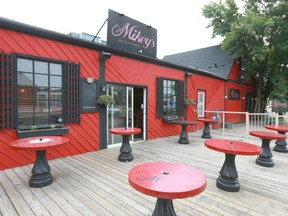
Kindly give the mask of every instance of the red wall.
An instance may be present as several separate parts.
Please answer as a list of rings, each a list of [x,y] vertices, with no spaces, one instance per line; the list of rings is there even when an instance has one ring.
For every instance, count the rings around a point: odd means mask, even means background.
[[[81,77],[92,77],[97,80],[99,76],[99,52],[94,50],[89,49],[42,38],[8,30],[0,29],[0,50],[2,50],[6,53],[14,52],[15,53],[24,54],[41,57],[74,62],[80,62],[81,66]],[[48,150],[48,159],[83,153],[100,149],[99,136],[99,113],[86,113],[81,115],[81,124],[69,124],[69,134],[64,136],[69,138],[70,141],[68,145],[52,150]],[[15,130],[8,129],[4,131],[0,130],[0,170],[26,164],[33,163],[35,159],[35,153],[27,151],[20,151],[10,150],[8,143],[18,138]]]
[[[158,119],[156,114],[157,108],[156,106],[157,96],[156,84],[158,76],[174,79],[185,80],[185,71],[166,67],[125,57],[119,56],[113,54],[112,58],[106,61],[106,71],[105,78],[107,82],[126,83],[130,85],[139,85],[147,87],[147,135],[148,139],[152,139],[180,134],[181,127],[173,124],[164,123],[162,119]],[[92,77],[99,80],[99,51],[65,43],[42,38],[8,30],[0,29],[0,49],[7,53],[11,52],[28,55],[80,63],[81,77]],[[54,150],[49,150],[48,155],[48,159],[83,153],[100,149],[99,136],[99,113],[81,113],[81,124],[69,124],[69,134],[65,136],[70,140],[69,144]],[[197,99],[197,90],[206,90],[206,109],[209,110],[217,109],[224,110],[224,100],[225,90],[224,86],[226,81],[203,76],[194,73],[188,80],[188,86],[189,98]],[[26,164],[33,163],[35,159],[35,153],[10,150],[8,143],[18,138],[15,130],[8,129],[4,131],[0,131],[0,170]],[[190,121],[197,121],[197,116],[195,112],[196,106],[189,106],[187,112],[187,119]],[[227,110],[234,109],[239,109],[239,102],[233,103],[227,102]],[[227,89],[234,87],[239,84],[227,82]],[[189,132],[195,130],[195,125],[188,128]],[[204,128],[200,123],[198,128]],[[235,67],[235,73],[237,73],[236,66]]]

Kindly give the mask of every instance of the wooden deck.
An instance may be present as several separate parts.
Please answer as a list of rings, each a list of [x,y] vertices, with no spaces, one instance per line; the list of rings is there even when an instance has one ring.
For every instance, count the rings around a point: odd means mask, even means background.
[[[52,215],[56,216],[67,215],[75,215],[126,216],[151,215],[156,202],[156,198],[145,195],[135,190],[128,184],[127,175],[130,169],[139,163],[155,161],[163,161],[180,162],[192,165],[205,173],[208,183],[206,190],[198,196],[174,200],[174,205],[177,215],[181,216],[196,215],[230,215],[276,216],[287,215],[288,209],[288,153],[280,153],[272,151],[275,164],[273,168],[262,167],[255,164],[256,156],[236,156],[236,162],[241,188],[239,192],[226,192],[216,188],[216,180],[224,160],[224,154],[209,149],[204,146],[204,141],[201,137],[201,131],[189,134],[190,145],[181,145],[177,143],[178,136],[152,140],[145,142],[132,144],[134,161],[124,163],[117,160],[119,152],[119,146],[95,152],[48,161],[55,181],[50,185],[43,188],[29,188],[28,183],[32,166],[31,165],[0,171],[0,215],[6,216],[21,215],[25,216],[40,215]],[[260,145],[260,139],[252,139],[247,141]],[[212,132],[213,139],[218,136]],[[274,146],[273,140],[270,147]]]

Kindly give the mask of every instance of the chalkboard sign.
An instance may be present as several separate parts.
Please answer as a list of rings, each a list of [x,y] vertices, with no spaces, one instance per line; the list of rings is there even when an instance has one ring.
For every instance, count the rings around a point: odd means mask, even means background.
[[[88,79],[82,79],[82,87],[81,91],[82,103],[82,112],[95,112],[97,108],[97,82],[94,80],[90,78],[86,78]]]

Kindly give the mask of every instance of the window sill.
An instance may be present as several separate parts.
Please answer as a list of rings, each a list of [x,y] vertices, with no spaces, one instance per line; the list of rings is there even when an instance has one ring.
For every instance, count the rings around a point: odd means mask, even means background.
[[[163,121],[167,123],[171,122],[172,121],[182,120],[182,118],[177,116],[165,116],[167,117],[163,117]]]
[[[68,134],[69,130],[69,128],[67,127],[62,127],[60,128],[54,128],[46,129],[28,130],[17,130],[19,139],[20,138],[24,138],[40,136],[54,136],[59,135]]]

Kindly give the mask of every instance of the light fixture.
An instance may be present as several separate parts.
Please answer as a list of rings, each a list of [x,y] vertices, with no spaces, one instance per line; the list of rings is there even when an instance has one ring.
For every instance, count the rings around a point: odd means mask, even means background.
[[[108,52],[102,51],[101,54],[101,56],[105,58],[106,59],[110,59],[112,55],[112,54]]]
[[[191,72],[186,71],[185,75],[187,76],[185,77],[189,77],[193,75],[193,73]]]
[[[106,86],[104,85],[101,86],[101,91],[104,92],[106,91]]]

